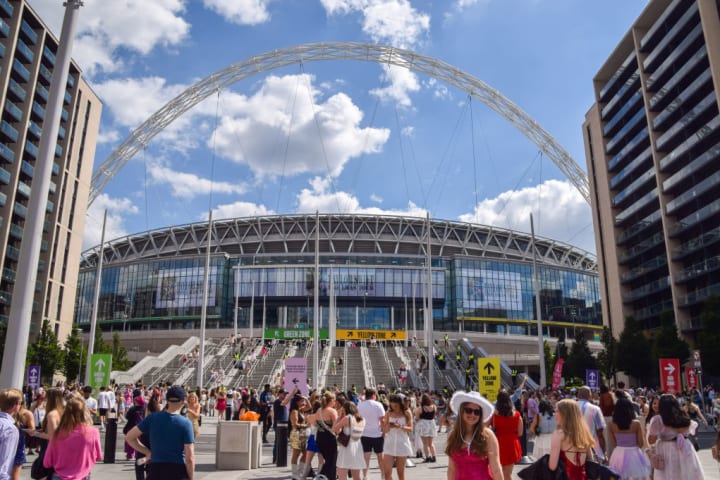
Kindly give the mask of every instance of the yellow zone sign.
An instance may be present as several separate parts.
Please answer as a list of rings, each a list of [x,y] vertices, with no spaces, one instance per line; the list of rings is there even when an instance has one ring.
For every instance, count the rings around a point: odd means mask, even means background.
[[[481,394],[486,397],[492,402],[496,402],[498,393],[501,387],[501,375],[500,362],[499,358],[478,358],[478,389]]]
[[[379,341],[403,341],[407,338],[405,330],[364,330],[342,329],[338,329],[336,332],[336,338],[339,340],[353,340],[364,341],[369,340],[374,336],[375,339]]]

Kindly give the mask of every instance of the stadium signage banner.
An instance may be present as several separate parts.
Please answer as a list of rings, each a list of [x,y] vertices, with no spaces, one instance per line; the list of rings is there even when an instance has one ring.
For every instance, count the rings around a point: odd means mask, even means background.
[[[373,338],[379,341],[405,341],[407,337],[405,330],[351,330],[337,329],[336,334],[337,340],[350,340],[365,341],[370,340]]]
[[[194,268],[186,268],[166,269],[158,271],[158,278],[156,302],[155,308],[202,307],[204,280],[204,268],[199,266]],[[217,267],[210,267],[207,307],[215,307]]]
[[[277,328],[266,328],[264,332],[264,339],[271,339],[283,340],[292,339],[307,339],[313,337],[314,334],[313,329],[309,328],[289,329]],[[327,328],[321,328],[319,331],[319,339],[325,340],[329,338],[329,332]]]
[[[518,311],[523,309],[522,296],[522,278],[520,273],[480,269],[463,269],[462,274],[463,298],[463,307],[470,308],[486,308]]]

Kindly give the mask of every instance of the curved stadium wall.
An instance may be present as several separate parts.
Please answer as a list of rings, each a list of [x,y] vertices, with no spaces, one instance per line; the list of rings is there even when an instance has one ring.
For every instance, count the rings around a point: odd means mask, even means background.
[[[318,224],[315,215],[291,215],[227,219],[213,222],[212,231],[207,329],[232,328],[236,314],[238,327],[248,328],[252,316],[255,328],[305,328],[312,323],[316,224],[319,228],[319,287],[321,328],[327,328],[331,291],[336,307],[337,329],[405,330],[423,328],[423,304],[427,274],[425,269],[428,222],[422,218],[368,215],[320,215]],[[430,230],[434,330],[537,335],[535,299],[532,277],[532,243],[529,235],[488,226],[431,219]],[[199,328],[202,303],[204,265],[208,239],[208,223],[197,223],[155,230],[110,241],[104,247],[98,322],[103,330],[171,330]],[[583,329],[591,340],[603,329],[596,258],[589,253],[550,239],[537,237],[535,244],[544,334],[553,337]],[[75,315],[76,326],[88,331],[100,246],[84,252],[80,269]]]

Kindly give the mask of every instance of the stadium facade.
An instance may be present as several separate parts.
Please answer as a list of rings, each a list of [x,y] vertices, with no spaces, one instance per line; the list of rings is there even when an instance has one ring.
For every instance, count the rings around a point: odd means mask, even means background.
[[[537,335],[535,298],[533,286],[533,244],[528,234],[474,224],[394,216],[328,214],[275,216],[227,219],[212,223],[207,329],[225,329],[234,327],[249,328],[251,321],[258,337],[261,329],[308,329],[312,326],[316,230],[319,226],[319,289],[321,328],[328,328],[331,299],[335,306],[336,329],[410,333],[423,330],[423,301],[427,276],[425,248],[430,224],[433,323],[436,331],[470,331],[500,334]],[[105,244],[97,324],[104,330],[135,331],[197,329],[200,323],[208,232],[207,222],[165,228],[113,240]],[[596,258],[583,250],[545,238],[538,238],[535,244],[544,335],[556,338],[562,330],[569,338],[579,329],[590,339],[597,339],[603,325]],[[79,275],[74,323],[85,331],[89,330],[100,246],[84,253]]]

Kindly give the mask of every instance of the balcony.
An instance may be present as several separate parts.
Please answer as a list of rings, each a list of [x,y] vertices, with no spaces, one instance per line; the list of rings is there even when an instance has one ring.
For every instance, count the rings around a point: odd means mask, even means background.
[[[15,99],[23,103],[26,100],[27,94],[23,87],[18,84],[15,80],[11,78],[9,82],[9,86],[8,90],[14,94],[17,98]]]
[[[21,40],[23,39],[18,39],[16,47],[16,52],[20,54],[20,56],[24,58],[25,62],[23,63],[32,63],[34,59],[34,54],[30,48]]]
[[[54,53],[46,46],[43,49],[43,59],[47,60],[50,65],[54,66],[56,61],[56,57]]]
[[[49,93],[47,89],[42,85],[37,83],[36,88],[36,95],[42,100],[44,104],[47,103],[49,97]]]
[[[687,84],[690,79],[696,77],[699,72],[708,68],[707,55],[707,51],[705,45],[686,62],[684,68],[675,73],[671,78],[649,101],[649,106],[652,111],[658,111],[671,97],[667,94],[681,87],[679,85]]]
[[[41,80],[42,79],[46,81],[45,85],[49,86],[51,82],[52,74],[50,70],[44,65],[40,64],[39,72]]]
[[[23,113],[21,109],[10,100],[8,98],[5,103],[5,110],[16,122],[20,122],[22,119],[22,115]]]
[[[26,161],[23,160],[21,166],[21,171],[27,175],[28,177],[33,178],[34,176],[34,168],[31,164]]]
[[[17,191],[18,193],[29,199],[29,198],[31,194],[31,187],[25,183],[21,181],[18,182]]]
[[[3,268],[2,277],[2,279],[10,283],[14,283],[16,278],[16,272],[13,270],[9,268]]]
[[[12,300],[12,294],[9,292],[0,290],[0,304],[9,305],[11,304]]]
[[[16,74],[19,79],[24,82],[28,82],[30,78],[30,72],[18,59],[14,59],[13,62],[12,72]]]
[[[10,235],[17,239],[22,240],[23,237],[24,229],[14,223],[11,223],[9,231]]]
[[[679,261],[684,257],[700,250],[708,248],[719,242],[720,242],[720,227],[715,227],[715,228],[699,236],[689,240],[673,251],[673,261]]]
[[[5,206],[7,201],[7,196],[5,193],[1,192],[0,193],[0,207]]]
[[[5,159],[6,163],[11,164],[14,162],[14,158],[15,154],[13,150],[12,150],[4,144],[0,144],[0,158]]]
[[[55,151],[55,155],[56,157],[61,158],[63,154],[63,149],[61,145],[57,144],[56,143]]]
[[[706,178],[696,185],[670,201],[666,205],[666,211],[668,215],[672,215],[675,211],[690,202],[698,199],[710,191],[715,192],[720,184],[720,172],[717,172]]]
[[[56,163],[54,161],[52,168],[52,174],[57,176],[60,172],[60,166]]]
[[[701,262],[692,265],[684,269],[676,278],[676,283],[681,283],[691,279],[706,275],[712,272],[715,272],[720,269],[720,256],[713,257],[710,257]]]
[[[69,114],[67,110],[63,108],[61,114],[61,118],[63,122],[67,122],[69,117]]]
[[[653,129],[662,131],[666,129],[666,123],[672,121],[682,113],[688,110],[688,107],[683,107],[686,102],[696,97],[699,91],[708,91],[712,92],[712,77],[709,69],[702,73],[686,88],[661,112],[653,119]]]
[[[11,175],[8,171],[1,167],[0,168],[0,183],[7,185],[9,184],[11,179]]]
[[[33,102],[32,111],[40,120],[44,120],[45,116],[45,110],[39,103],[35,102]]]
[[[6,256],[12,260],[17,261],[19,258],[20,251],[16,248],[11,246],[12,245],[7,245],[6,250]]]
[[[646,169],[653,168],[652,161],[652,150],[649,145],[646,149],[637,156],[620,171],[610,180],[610,185],[612,189],[616,189],[620,187],[624,180],[631,178],[629,175],[639,168],[644,166],[647,162]]]
[[[688,293],[681,302],[681,307],[687,307],[699,303],[704,302],[710,295],[720,296],[720,283],[716,283],[700,289]]]
[[[13,210],[14,213],[24,219],[27,217],[28,210],[27,207],[19,203],[15,202]]]
[[[4,58],[6,54],[6,48],[4,44],[0,43],[0,58]]]
[[[661,159],[659,163],[660,167],[660,171],[665,172],[671,170],[674,163],[679,160],[699,146],[713,134],[720,125],[720,114],[700,128],[686,140],[673,149],[670,153]]]
[[[28,132],[33,136],[35,140],[39,140],[41,136],[42,131],[40,127],[33,121],[31,120],[29,123],[28,128]]]
[[[693,3],[689,9],[676,21],[667,32],[664,32],[662,38],[658,43],[643,61],[644,71],[651,74],[664,57],[665,58],[671,49],[673,44],[677,43],[679,37],[686,35],[695,23],[699,23],[697,19],[698,10],[697,3]]]
[[[73,76],[72,75],[68,75],[67,84],[70,88],[73,88],[75,84],[75,80]]]
[[[667,261],[666,256],[662,255],[654,258],[626,272],[621,275],[621,282],[626,283],[640,277],[657,271],[658,269],[667,267]]]
[[[16,142],[18,138],[18,131],[8,123],[4,119],[0,124],[0,132],[8,139],[12,142]]]
[[[24,19],[21,23],[21,27],[20,31],[31,44],[34,45],[38,42],[38,35],[28,23]]]
[[[64,97],[64,102],[66,105],[70,105],[72,100],[72,97],[70,93],[66,91],[65,90]]]
[[[700,49],[703,44],[702,25],[698,23],[694,29],[678,44],[664,60],[657,70],[648,77],[646,83],[646,87],[648,91],[658,91],[676,71]]]
[[[720,199],[718,199],[697,210],[690,215],[683,218],[670,230],[670,236],[675,237],[716,215],[720,210]]]
[[[10,3],[8,0],[0,0],[0,13],[7,18],[11,18],[12,17],[14,12],[14,8]]]
[[[623,295],[623,300],[625,303],[629,303],[639,299],[667,289],[670,285],[670,277],[666,276],[655,281],[633,290]]]
[[[59,125],[58,135],[58,139],[61,140],[65,139],[66,134],[66,130],[64,127],[60,126]]]
[[[10,28],[7,22],[4,20],[0,18],[0,36],[6,38],[8,37],[10,32]]]
[[[717,100],[714,93],[712,91],[664,133],[658,138],[656,143],[658,151],[669,151],[678,141],[693,135],[697,129],[697,124],[707,118],[718,115]]]
[[[619,261],[621,264],[626,263],[637,256],[650,250],[664,243],[664,237],[662,233],[657,233],[651,237],[641,242],[622,253],[619,257]]]

